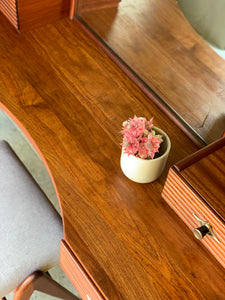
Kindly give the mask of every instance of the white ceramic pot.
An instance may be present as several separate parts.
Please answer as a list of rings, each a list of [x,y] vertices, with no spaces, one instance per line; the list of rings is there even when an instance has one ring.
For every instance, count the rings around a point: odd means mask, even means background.
[[[140,183],[148,183],[156,180],[161,175],[166,164],[167,159],[170,151],[171,145],[170,140],[166,133],[160,129],[154,126],[153,128],[157,134],[161,134],[163,137],[163,141],[161,145],[159,150],[160,156],[153,159],[142,159],[138,157],[132,155],[128,155],[122,151],[120,163],[122,171],[127,177],[133,181]]]

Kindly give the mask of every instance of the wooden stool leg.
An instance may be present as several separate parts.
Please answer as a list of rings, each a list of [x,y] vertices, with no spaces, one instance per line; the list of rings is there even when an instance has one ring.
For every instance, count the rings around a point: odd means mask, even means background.
[[[41,271],[36,271],[26,278],[24,281],[16,290],[13,300],[28,300],[32,294],[34,290],[36,290],[50,295],[56,297],[60,298],[64,300],[79,300],[79,298],[74,295],[51,278],[48,274],[44,273]]]
[[[13,300],[29,300],[34,290],[34,281],[41,275],[35,272],[29,276],[19,285],[15,291],[14,295]]]
[[[37,290],[41,292],[43,292],[52,296],[60,298],[64,300],[80,300],[80,299],[63,287],[51,278],[48,274],[42,273],[42,276],[36,281],[35,282],[35,290]]]

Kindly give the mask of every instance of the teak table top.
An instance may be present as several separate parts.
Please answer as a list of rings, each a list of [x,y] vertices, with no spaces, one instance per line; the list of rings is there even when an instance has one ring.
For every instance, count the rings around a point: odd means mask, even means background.
[[[52,173],[60,199],[64,223],[65,239],[107,298],[112,300],[121,299],[224,299],[225,291],[225,271],[210,254],[194,238],[190,231],[162,199],[161,194],[169,167],[179,160],[196,151],[196,146],[147,98],[101,50],[77,25],[66,19],[19,36],[0,15],[0,60],[1,64],[0,75],[0,100],[15,116],[29,132],[41,151]],[[170,136],[172,147],[166,168],[159,180],[149,184],[137,184],[127,179],[122,173],[120,166],[121,139],[120,132],[122,122],[135,114],[139,116],[154,117],[156,126],[161,127]]]

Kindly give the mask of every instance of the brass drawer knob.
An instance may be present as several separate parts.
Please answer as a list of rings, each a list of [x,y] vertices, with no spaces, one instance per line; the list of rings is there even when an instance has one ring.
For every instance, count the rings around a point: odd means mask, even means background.
[[[218,242],[220,242],[216,235],[215,234],[211,225],[206,221],[202,220],[195,214],[193,214],[196,219],[199,223],[200,227],[196,228],[195,228],[193,232],[195,237],[200,240],[207,234],[211,236],[213,238]]]
[[[209,233],[209,228],[207,226],[203,225],[203,226],[196,228],[195,228],[193,232],[195,237],[200,240],[207,234]]]

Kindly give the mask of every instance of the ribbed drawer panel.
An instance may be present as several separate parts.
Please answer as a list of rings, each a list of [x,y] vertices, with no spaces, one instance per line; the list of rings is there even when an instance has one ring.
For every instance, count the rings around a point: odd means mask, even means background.
[[[163,198],[191,230],[192,231],[199,226],[198,222],[193,215],[195,214],[203,220],[205,220],[210,223],[214,230],[214,233],[218,236],[219,242],[209,236],[205,236],[201,241],[201,242],[214,256],[220,263],[225,268],[225,225],[212,209],[210,209],[208,205],[206,205],[204,201],[182,178],[174,169],[170,169],[163,191],[162,196]]]
[[[0,0],[0,10],[7,18],[12,24],[17,30],[18,28],[18,24],[17,11],[16,0]]]
[[[64,240],[61,242],[60,259],[60,264],[65,273],[72,283],[76,289],[83,300],[103,300],[108,298],[104,297],[87,273],[74,256]]]

